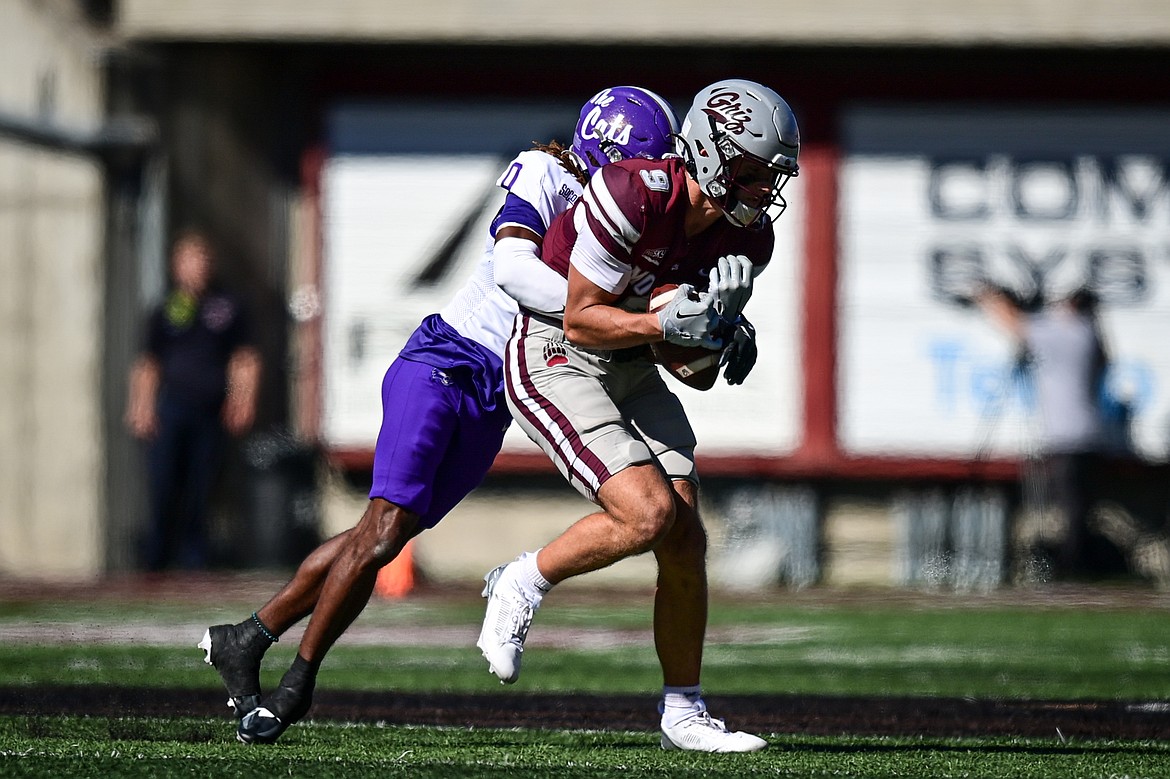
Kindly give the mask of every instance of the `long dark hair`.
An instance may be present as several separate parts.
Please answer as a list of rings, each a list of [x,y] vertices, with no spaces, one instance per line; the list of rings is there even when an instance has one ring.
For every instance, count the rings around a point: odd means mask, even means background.
[[[569,147],[565,147],[555,140],[551,140],[547,143],[533,142],[533,149],[545,152],[557,158],[563,168],[577,179],[583,186],[587,184],[589,180],[587,172],[583,170]]]

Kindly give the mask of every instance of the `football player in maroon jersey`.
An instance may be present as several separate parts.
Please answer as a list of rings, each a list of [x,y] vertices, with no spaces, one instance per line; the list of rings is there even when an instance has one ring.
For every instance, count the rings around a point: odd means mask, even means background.
[[[715,752],[749,752],[767,744],[752,734],[731,731],[707,713],[699,685],[707,612],[706,533],[699,515],[694,434],[682,407],[650,359],[648,345],[661,341],[724,350],[725,377],[738,384],[754,362],[754,333],[739,319],[754,277],[769,262],[774,246],[772,220],[785,205],[780,190],[797,172],[799,135],[793,111],[775,91],[753,82],[735,79],[717,82],[699,92],[676,140],[677,155],[660,161],[638,159],[613,163],[595,173],[577,205],[549,226],[541,259],[568,279],[563,311],[520,309],[505,355],[506,390],[513,416],[576,489],[600,507],[541,548],[493,570],[485,577],[488,606],[478,644],[494,673],[506,684],[517,680],[524,641],[536,609],[553,584],[653,550],[659,570],[654,616],[655,643],[663,673],[662,748]],[[659,312],[647,311],[647,296],[666,283],[678,284],[675,298]]]

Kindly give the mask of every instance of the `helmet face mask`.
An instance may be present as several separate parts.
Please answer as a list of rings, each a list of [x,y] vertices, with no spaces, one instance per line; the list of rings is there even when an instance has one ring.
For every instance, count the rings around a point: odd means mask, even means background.
[[[658,159],[672,150],[672,138],[680,129],[673,110],[668,103],[655,93],[638,87],[620,86],[601,90],[583,106],[575,129],[572,150],[586,172],[591,176],[595,170],[605,164],[635,157]]]
[[[773,220],[782,214],[788,204],[780,194],[784,186],[795,174],[791,168],[762,159],[735,146],[734,142],[725,137],[716,142],[715,146],[721,161],[718,172],[708,186],[708,194],[732,221],[743,226],[749,226],[755,222],[767,211]]]
[[[773,207],[772,219],[778,217],[787,205],[780,193],[788,180],[798,174],[799,133],[794,115],[784,100],[773,91],[754,82],[733,79],[715,83],[698,94],[676,141],[677,152],[686,160],[688,169],[706,195],[716,203],[730,221],[739,226],[751,226]]]

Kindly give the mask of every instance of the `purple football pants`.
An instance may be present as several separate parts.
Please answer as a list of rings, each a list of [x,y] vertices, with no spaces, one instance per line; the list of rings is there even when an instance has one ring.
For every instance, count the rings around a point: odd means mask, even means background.
[[[395,359],[385,374],[382,386],[383,416],[375,450],[371,498],[379,497],[419,515],[421,528],[432,528],[461,500],[480,484],[500,450],[511,416],[503,399],[499,398],[493,411],[483,409],[473,388],[460,386],[466,381],[454,371],[447,371],[400,357]]]

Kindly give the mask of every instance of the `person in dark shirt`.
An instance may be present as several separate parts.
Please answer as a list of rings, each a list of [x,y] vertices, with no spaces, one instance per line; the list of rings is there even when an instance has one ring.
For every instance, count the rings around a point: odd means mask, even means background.
[[[132,435],[148,444],[150,518],[141,550],[143,567],[156,572],[174,565],[190,570],[208,566],[206,515],[225,442],[224,431],[236,437],[246,432],[254,421],[261,360],[252,343],[246,314],[237,298],[213,284],[214,254],[206,235],[189,229],[174,242],[170,264],[172,285],[164,301],[148,318],[143,351],[132,366],[126,424]]]

